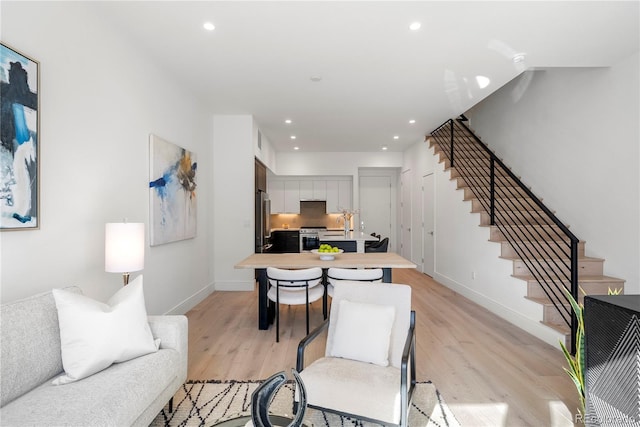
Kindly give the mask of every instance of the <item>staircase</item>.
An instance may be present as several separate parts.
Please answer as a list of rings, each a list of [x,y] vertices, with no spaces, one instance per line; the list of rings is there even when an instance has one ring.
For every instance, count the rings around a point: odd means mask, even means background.
[[[464,190],[464,201],[471,201],[471,212],[480,213],[480,226],[490,228],[490,241],[501,245],[501,258],[511,260],[513,264],[513,276],[527,283],[527,298],[543,306],[543,324],[565,335],[566,346],[573,348],[573,339],[575,335],[576,321],[566,295],[567,289],[581,304],[585,294],[607,294],[610,289],[624,289],[624,280],[603,275],[604,259],[585,256],[585,243],[573,235],[566,226],[556,218],[553,212],[546,207],[494,153],[472,133],[464,123],[465,119],[463,115],[460,119],[447,121],[429,135],[430,146],[450,173],[450,179],[457,181],[457,188]]]

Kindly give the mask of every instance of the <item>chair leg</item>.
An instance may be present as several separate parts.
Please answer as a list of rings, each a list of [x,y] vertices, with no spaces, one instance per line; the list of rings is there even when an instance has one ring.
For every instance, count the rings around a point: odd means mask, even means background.
[[[279,315],[280,315],[279,311],[279,306],[277,306],[276,309],[276,342],[279,342]]]

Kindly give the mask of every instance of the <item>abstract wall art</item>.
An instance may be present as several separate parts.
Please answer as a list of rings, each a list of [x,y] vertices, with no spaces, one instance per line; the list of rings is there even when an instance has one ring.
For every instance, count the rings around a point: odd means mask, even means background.
[[[40,221],[39,214],[39,69],[39,63],[0,42],[0,230],[19,230],[38,229]]]
[[[151,133],[150,138],[150,243],[153,246],[196,237],[197,214],[196,179],[197,166],[196,154],[163,139]]]

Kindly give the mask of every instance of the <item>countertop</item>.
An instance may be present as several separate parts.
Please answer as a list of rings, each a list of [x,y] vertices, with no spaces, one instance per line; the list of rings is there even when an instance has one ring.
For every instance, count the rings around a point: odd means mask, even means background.
[[[326,261],[321,260],[317,254],[309,253],[298,253],[276,254],[263,253],[259,254],[252,254],[234,266],[237,269],[263,269],[270,266],[282,268],[303,268],[316,267],[327,268],[331,267],[350,268],[416,268],[416,265],[410,261],[393,252],[386,253],[345,253],[337,254],[334,260]]]
[[[344,231],[340,230],[332,231],[334,230],[329,230],[325,231],[319,232],[319,241],[354,241],[358,242],[373,241],[378,241],[378,238],[374,237],[369,234],[356,231],[351,231],[345,235]]]

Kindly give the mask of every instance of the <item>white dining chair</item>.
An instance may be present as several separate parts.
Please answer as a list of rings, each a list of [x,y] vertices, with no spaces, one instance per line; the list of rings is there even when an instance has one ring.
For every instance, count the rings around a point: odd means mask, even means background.
[[[271,286],[267,293],[267,297],[276,304],[276,342],[279,342],[280,304],[295,305],[300,305],[304,304],[306,307],[306,327],[307,335],[309,332],[309,304],[322,298],[325,290],[322,284],[322,269],[318,267],[303,269],[291,270],[268,267],[266,272],[268,281]]]
[[[328,282],[327,287],[327,294],[333,298],[334,288],[336,283],[344,281],[358,281],[374,283],[380,283],[383,279],[383,271],[381,268],[369,269],[361,269],[339,268],[333,267],[328,269],[327,274],[327,278]]]

